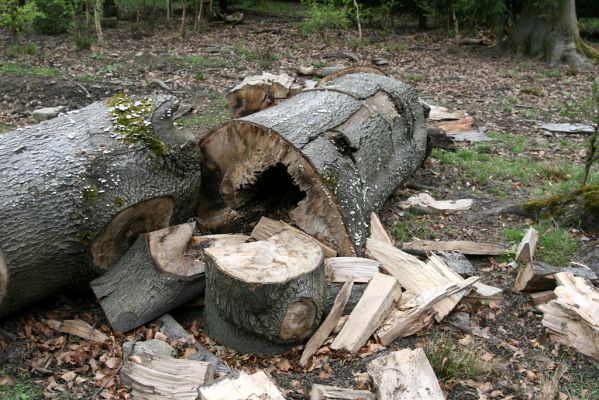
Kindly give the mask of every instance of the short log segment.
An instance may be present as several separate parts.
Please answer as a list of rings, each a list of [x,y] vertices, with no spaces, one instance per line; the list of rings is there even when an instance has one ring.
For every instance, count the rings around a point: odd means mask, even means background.
[[[307,338],[316,330],[323,314],[326,297],[326,284],[322,250],[315,242],[290,231],[285,231],[267,240],[223,247],[206,249],[206,270],[207,288],[205,296],[205,306],[206,330],[212,339],[244,352],[272,353],[280,350],[269,350],[269,344],[283,344],[294,343]],[[222,320],[232,328],[224,330]]]
[[[227,232],[236,231],[241,223],[254,223],[262,216],[288,220],[309,234],[335,247],[342,257],[358,254],[366,240],[371,212],[378,209],[399,184],[413,174],[425,158],[427,137],[424,121],[424,112],[415,91],[403,83],[385,76],[368,73],[345,74],[314,89],[302,92],[278,105],[246,117],[228,122],[202,139],[200,146],[205,161],[202,173],[202,188],[196,213],[203,228]]]
[[[104,312],[114,331],[125,332],[163,315],[176,307],[204,293],[205,282],[203,278],[204,262],[184,253],[192,238],[195,223],[188,223],[140,235],[129,250],[110,271],[91,282],[91,286]]]
[[[106,270],[116,263],[140,233],[156,230],[188,219],[192,214],[200,182],[200,159],[191,134],[174,129],[169,117],[178,105],[171,97],[152,98],[143,108],[133,99],[123,99],[117,112],[143,112],[144,122],[134,126],[123,126],[113,120],[115,109],[102,102],[96,102],[78,111],[0,136],[0,272],[0,317],[57,291],[89,282],[93,277],[94,269],[90,267],[90,245],[94,242],[91,257],[96,268]],[[145,125],[140,134],[135,130]]]

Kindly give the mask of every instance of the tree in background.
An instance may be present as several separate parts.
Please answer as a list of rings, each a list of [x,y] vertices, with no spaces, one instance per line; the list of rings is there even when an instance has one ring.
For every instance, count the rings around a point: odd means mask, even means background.
[[[17,0],[0,0],[0,28],[8,28],[12,33],[14,38],[15,38],[24,32],[41,13],[38,10],[35,3],[29,2],[22,4]]]

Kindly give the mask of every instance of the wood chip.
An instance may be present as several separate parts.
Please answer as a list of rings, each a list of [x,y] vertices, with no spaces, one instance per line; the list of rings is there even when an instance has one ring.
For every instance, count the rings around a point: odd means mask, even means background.
[[[469,210],[472,206],[474,201],[471,199],[447,200],[436,200],[430,195],[426,193],[421,193],[409,198],[405,201],[400,202],[399,206],[404,209],[414,208],[421,212],[428,213],[455,212]]]
[[[269,377],[262,370],[251,375],[242,371],[237,379],[225,379],[211,386],[200,388],[199,391],[201,400],[256,400],[260,399],[277,400],[285,400],[284,397]]]
[[[375,395],[369,391],[349,389],[333,386],[314,384],[312,387],[310,395],[310,400],[375,400]]]
[[[370,219],[370,238],[392,245],[394,245],[394,241],[390,238],[380,220],[379,216],[373,212]]]
[[[467,241],[439,241],[419,240],[421,241],[406,242],[402,244],[402,249],[406,250],[427,251],[456,251],[468,255],[500,255],[504,254],[506,250],[503,246],[487,243],[483,243]]]
[[[375,273],[379,272],[380,264],[376,261],[369,259],[357,257],[333,257],[325,259],[325,267],[327,280],[330,282],[341,283],[345,282],[348,278],[352,278],[355,283],[366,283],[373,277]]]
[[[523,263],[529,263],[533,261],[534,252],[535,252],[539,237],[538,233],[535,229],[531,227],[527,232],[521,241],[516,252],[515,261]]]
[[[109,339],[109,337],[82,320],[77,319],[75,320],[65,320],[61,322],[54,320],[47,320],[45,321],[52,329],[88,340],[96,342],[103,342]]]

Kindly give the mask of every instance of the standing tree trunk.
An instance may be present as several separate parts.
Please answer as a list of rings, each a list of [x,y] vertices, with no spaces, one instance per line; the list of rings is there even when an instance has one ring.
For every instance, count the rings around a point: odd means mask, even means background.
[[[291,221],[301,229],[337,249],[340,256],[352,256],[361,250],[367,236],[371,212],[380,208],[389,195],[422,164],[426,151],[427,136],[424,124],[424,111],[414,90],[402,83],[386,76],[369,73],[351,73],[325,82],[316,89],[302,92],[276,106],[223,125],[202,140],[201,149],[204,159],[202,189],[197,209],[199,222],[205,229],[217,231],[238,231],[240,226],[249,226],[264,216]]]
[[[101,22],[103,5],[103,0],[96,0],[95,3],[94,13],[94,17],[95,29],[98,42],[98,44],[102,45],[103,43],[103,35],[102,31]]]
[[[514,29],[508,41],[510,45],[518,51],[537,57],[541,57],[553,64],[564,61],[574,68],[584,68],[588,66],[587,58],[599,60],[599,52],[581,39],[578,27],[575,6],[575,0],[556,0],[556,7],[552,10],[541,9],[532,2],[525,2],[516,21]]]
[[[192,214],[200,183],[200,162],[193,135],[174,128],[170,116],[177,106],[172,98],[161,97],[152,99],[145,112],[136,107],[134,99],[122,100],[117,106],[109,107],[106,102],[97,102],[76,112],[53,119],[20,131],[14,131],[0,136],[0,263],[0,316],[61,290],[74,287],[93,278],[94,270],[107,270],[121,258],[139,234],[160,229],[175,223],[186,221]],[[153,130],[151,134],[135,128],[135,119],[127,128],[112,120],[116,109],[124,118],[130,113],[140,113]]]

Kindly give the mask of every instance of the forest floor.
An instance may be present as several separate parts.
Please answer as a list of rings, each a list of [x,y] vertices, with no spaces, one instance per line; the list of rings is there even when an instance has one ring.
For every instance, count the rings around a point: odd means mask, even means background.
[[[599,271],[599,238],[575,228],[560,228],[550,221],[538,222],[514,216],[491,216],[483,212],[498,202],[555,193],[578,186],[581,178],[586,136],[547,133],[538,127],[541,122],[565,122],[590,93],[591,80],[598,78],[598,70],[575,73],[564,66],[552,67],[541,62],[502,53],[493,47],[460,45],[443,31],[421,31],[403,27],[390,34],[366,30],[367,40],[357,41],[354,33],[305,36],[298,30],[302,20],[292,15],[249,14],[241,25],[209,24],[203,33],[189,33],[184,40],[178,37],[176,28],[132,29],[133,24],[121,21],[118,29],[105,30],[105,46],[77,52],[70,36],[31,36],[0,50],[0,132],[34,123],[31,113],[34,109],[62,105],[73,110],[120,92],[146,94],[162,90],[152,82],[161,80],[194,109],[177,124],[194,128],[199,136],[230,118],[225,94],[246,76],[266,71],[294,76],[299,65],[353,65],[349,60],[324,58],[327,53],[343,50],[357,55],[360,65],[371,65],[374,58],[385,58],[389,64],[380,68],[387,74],[413,85],[427,103],[467,111],[493,140],[482,143],[461,143],[455,153],[436,149],[415,176],[391,197],[381,212],[386,229],[399,242],[415,239],[458,239],[500,243],[513,250],[500,258],[471,257],[482,282],[503,288],[504,298],[500,305],[459,306],[452,318],[468,314],[470,323],[515,346],[516,351],[498,347],[442,323],[417,336],[393,343],[387,350],[372,342],[354,359],[341,358],[324,348],[311,368],[304,370],[298,365],[300,347],[279,357],[263,358],[216,346],[201,331],[201,324],[185,318],[194,304],[177,312],[195,337],[236,368],[267,370],[291,399],[307,398],[313,382],[363,389],[369,386],[364,374],[368,361],[386,351],[409,346],[425,346],[449,399],[554,399],[599,399],[599,365],[575,351],[552,342],[541,325],[542,314],[529,304],[527,296],[511,292],[517,271],[507,266],[516,244],[530,223],[541,232],[539,257],[560,266],[578,260]],[[53,298],[0,320],[0,399],[75,398],[127,398],[128,389],[119,385],[116,375],[122,354],[120,343],[136,337],[153,338],[155,327],[148,324],[127,335],[113,335],[91,292],[84,290]],[[401,210],[396,203],[425,189],[438,199],[475,198],[476,204],[472,210],[454,215],[421,215]],[[44,319],[83,319],[111,336],[112,343],[94,344],[51,330]],[[597,166],[591,173],[591,182],[599,182]],[[27,41],[34,43],[37,50],[27,54]]]

